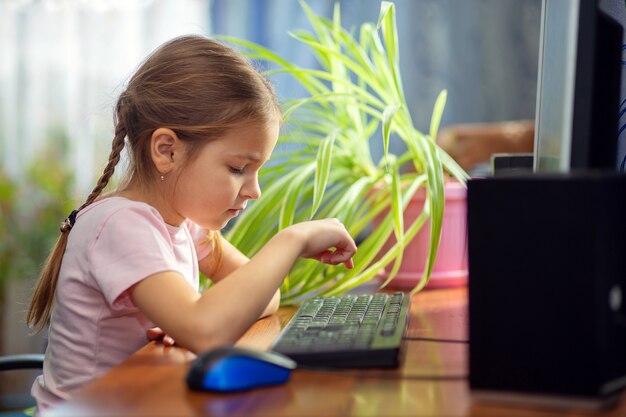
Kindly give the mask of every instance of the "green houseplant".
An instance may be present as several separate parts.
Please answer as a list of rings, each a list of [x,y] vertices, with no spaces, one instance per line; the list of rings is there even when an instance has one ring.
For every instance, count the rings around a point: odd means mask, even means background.
[[[42,333],[34,337],[25,326],[25,306],[29,302],[32,289],[51,247],[59,236],[59,222],[75,207],[76,201],[73,195],[75,181],[71,171],[64,162],[67,146],[67,138],[62,132],[50,131],[51,142],[39,150],[21,175],[17,178],[9,175],[0,166],[0,318],[0,333],[3,337],[0,347],[0,353],[23,352],[41,349],[45,335]]]
[[[447,174],[464,184],[467,174],[434,142],[446,100],[446,90],[441,92],[435,102],[428,133],[423,133],[413,125],[404,94],[399,67],[398,41],[394,3],[382,1],[378,24],[363,23],[355,35],[342,27],[339,4],[335,5],[332,21],[317,15],[301,0],[314,32],[297,31],[290,35],[314,52],[321,69],[300,68],[267,49],[244,40],[226,37],[224,39],[242,47],[251,58],[269,62],[275,66],[268,74],[288,73],[308,90],[309,96],[288,101],[284,109],[285,128],[271,162],[261,173],[263,196],[248,209],[226,234],[228,239],[248,255],[253,255],[277,231],[293,223],[313,218],[338,217],[353,236],[364,236],[355,257],[355,269],[327,266],[308,260],[298,260],[282,287],[283,304],[316,294],[329,295],[342,293],[373,278],[386,264],[394,265],[385,284],[393,278],[402,260],[404,248],[430,217],[430,247],[424,276],[413,291],[418,291],[426,285],[436,256],[444,207],[444,183]],[[422,213],[409,224],[404,224],[403,212],[412,196],[422,187],[426,190],[427,200]],[[398,138],[406,145],[404,153],[394,154],[389,151],[390,138]],[[379,162],[373,159],[372,144],[382,140],[383,154]],[[383,244],[393,235],[396,243],[382,254]],[[371,228],[372,220],[383,213],[385,217],[376,228]]]
[[[63,158],[67,145],[67,138],[53,132],[51,144],[40,150],[26,169],[21,179],[12,178],[0,168],[0,297],[7,281],[11,279],[28,279],[34,282],[37,277],[50,249],[58,237],[60,221],[71,211],[75,204],[72,194],[74,183],[74,177],[64,163]]]

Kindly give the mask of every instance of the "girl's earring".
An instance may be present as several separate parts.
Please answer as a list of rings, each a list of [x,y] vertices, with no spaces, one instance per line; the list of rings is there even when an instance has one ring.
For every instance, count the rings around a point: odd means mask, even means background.
[[[162,173],[160,176],[161,181],[164,181],[164,176]]]

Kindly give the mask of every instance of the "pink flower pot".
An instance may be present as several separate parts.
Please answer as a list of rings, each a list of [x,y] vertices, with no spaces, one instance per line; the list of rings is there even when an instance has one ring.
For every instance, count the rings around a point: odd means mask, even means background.
[[[466,187],[455,181],[448,181],[445,186],[445,203],[440,242],[437,255],[430,278],[426,288],[436,288],[466,285],[468,277],[466,207]],[[391,288],[409,290],[416,286],[423,274],[425,268],[428,252],[430,233],[430,222],[426,221],[414,239],[405,248],[402,262],[398,273],[388,285]],[[422,187],[410,202],[406,210],[404,223],[406,228],[412,223],[422,211],[426,192]],[[384,282],[393,266],[393,262],[381,272],[379,278]],[[385,251],[396,241],[392,238],[384,247]]]

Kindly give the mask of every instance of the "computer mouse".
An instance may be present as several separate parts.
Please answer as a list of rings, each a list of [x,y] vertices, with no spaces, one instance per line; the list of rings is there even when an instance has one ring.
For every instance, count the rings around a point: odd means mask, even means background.
[[[203,353],[194,360],[186,376],[187,385],[192,389],[196,390],[229,392],[246,390],[257,387],[283,383],[287,381],[296,364],[293,360],[277,352],[256,350],[233,346],[226,346]]]

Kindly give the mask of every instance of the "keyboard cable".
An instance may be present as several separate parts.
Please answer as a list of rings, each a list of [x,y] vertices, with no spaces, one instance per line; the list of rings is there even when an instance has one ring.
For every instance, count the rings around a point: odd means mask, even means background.
[[[408,336],[404,336],[402,340],[419,341],[431,342],[440,343],[452,343],[469,344],[469,340],[460,340],[452,339],[438,338],[418,337]]]
[[[318,373],[332,373],[333,375],[371,379],[405,380],[436,381],[445,381],[464,380],[468,378],[468,374],[452,375],[430,375],[426,374],[420,375],[419,374],[413,375],[410,374],[406,375],[390,373],[374,372],[371,370],[366,370],[356,371],[352,369],[346,369],[322,367],[314,367],[302,365],[298,365],[296,370],[308,371]]]

